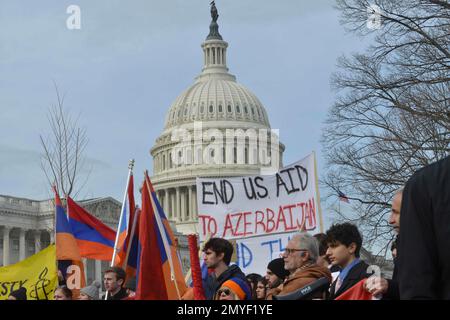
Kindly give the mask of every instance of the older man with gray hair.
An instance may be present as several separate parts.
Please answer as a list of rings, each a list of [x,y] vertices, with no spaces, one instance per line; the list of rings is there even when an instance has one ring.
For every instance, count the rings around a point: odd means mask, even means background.
[[[331,283],[332,279],[330,271],[325,267],[317,265],[316,261],[319,255],[319,246],[317,240],[312,236],[302,231],[301,233],[294,235],[288,243],[282,256],[284,260],[284,267],[290,273],[282,285],[278,289],[278,295],[284,295],[293,292],[310,284],[323,277],[326,277]]]

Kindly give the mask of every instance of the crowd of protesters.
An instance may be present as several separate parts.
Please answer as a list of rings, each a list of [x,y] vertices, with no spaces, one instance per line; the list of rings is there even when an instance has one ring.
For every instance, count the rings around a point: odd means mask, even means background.
[[[206,300],[257,300],[298,299],[336,299],[361,282],[363,290],[374,299],[450,299],[450,255],[447,251],[450,247],[450,157],[447,158],[416,172],[404,187],[393,194],[390,217],[388,221],[396,237],[391,246],[394,268],[392,279],[387,279],[371,273],[369,266],[360,256],[363,240],[360,232],[355,224],[347,223],[334,224],[323,234],[310,235],[306,232],[299,232],[291,237],[280,257],[268,262],[265,275],[251,274],[245,275],[237,265],[231,263],[234,247],[228,240],[220,238],[212,238],[207,241],[203,248],[205,266],[211,271],[203,282]],[[103,297],[98,296],[101,284],[96,282],[81,289],[77,299],[82,300],[114,300],[133,299],[136,289],[136,281],[133,277],[125,283],[126,277],[125,271],[118,267],[113,267],[105,271],[103,280],[106,293]],[[54,293],[54,300],[72,300],[73,292],[63,285],[58,287]],[[10,293],[9,300],[27,300],[25,287]],[[402,223],[400,229],[400,216]]]
[[[234,247],[228,240],[221,238],[212,238],[206,242],[203,249],[204,263],[211,272],[203,282],[206,300],[271,300],[291,294],[312,284],[321,278],[326,279],[328,285],[312,292],[307,299],[334,299],[363,279],[368,278],[366,289],[375,295],[385,295],[391,297],[398,297],[398,284],[394,278],[389,280],[370,278],[367,272],[368,266],[360,257],[360,252],[362,245],[362,237],[356,226],[350,223],[334,224],[325,234],[317,234],[313,236],[306,232],[300,232],[292,236],[280,257],[268,262],[265,275],[253,274],[245,275],[237,265],[231,263]],[[96,281],[80,290],[76,300],[133,300],[136,288],[136,281],[133,277],[126,282],[126,272],[121,267],[111,267],[104,272],[103,283],[106,292],[103,296],[99,295],[101,284]],[[54,300],[70,300],[74,299],[72,291],[65,285],[60,285],[54,292]],[[393,206],[390,222],[394,228],[398,231],[399,216]],[[11,293],[11,299],[20,299],[27,295],[20,292]]]

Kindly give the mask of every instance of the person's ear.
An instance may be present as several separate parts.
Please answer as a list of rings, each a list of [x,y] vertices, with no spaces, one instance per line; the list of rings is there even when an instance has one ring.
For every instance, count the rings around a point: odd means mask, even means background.
[[[350,253],[353,254],[355,254],[357,246],[356,243],[352,242],[349,246],[348,248]]]
[[[124,283],[124,279],[120,279],[119,278],[118,283],[121,288]]]
[[[310,257],[310,256],[309,252],[303,251],[300,255],[303,261],[307,261]]]
[[[225,259],[224,258],[225,253],[223,252],[217,255],[217,257],[221,260]]]

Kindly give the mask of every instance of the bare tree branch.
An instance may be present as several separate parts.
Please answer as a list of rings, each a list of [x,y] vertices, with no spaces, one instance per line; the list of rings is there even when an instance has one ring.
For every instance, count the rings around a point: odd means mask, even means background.
[[[55,82],[54,84],[57,99],[57,103],[50,108],[48,114],[48,120],[50,127],[50,135],[48,139],[44,139],[43,135],[40,135],[40,141],[44,152],[41,161],[41,167],[44,172],[48,183],[51,185],[55,183],[57,187],[64,195],[69,196],[75,193],[75,196],[84,186],[91,173],[86,174],[86,179],[82,186],[78,186],[76,182],[78,177],[82,171],[83,154],[88,142],[86,135],[86,130],[78,127],[78,117],[74,120],[64,106],[65,95],[61,96]]]

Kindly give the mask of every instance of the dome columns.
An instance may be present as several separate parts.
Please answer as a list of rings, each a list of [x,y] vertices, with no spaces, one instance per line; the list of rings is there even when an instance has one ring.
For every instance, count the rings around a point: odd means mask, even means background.
[[[214,73],[221,69],[226,73],[228,72],[226,56],[227,46],[228,48],[228,43],[224,41],[220,40],[208,40],[202,44],[202,48],[204,53],[204,62],[203,73],[207,73],[210,69],[214,69]]]

